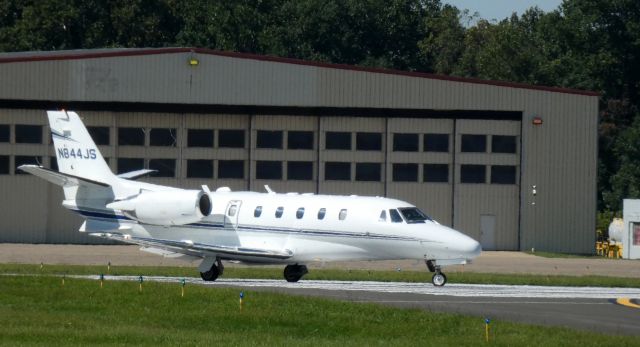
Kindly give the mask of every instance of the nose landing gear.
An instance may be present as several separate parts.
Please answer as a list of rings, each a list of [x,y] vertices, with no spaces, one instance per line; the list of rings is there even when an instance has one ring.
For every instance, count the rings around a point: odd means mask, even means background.
[[[425,262],[430,272],[433,272],[434,274],[432,277],[432,282],[434,286],[440,287],[445,285],[447,281],[447,279],[446,275],[442,272],[441,271],[441,267],[437,265],[436,266],[435,260],[425,260]]]

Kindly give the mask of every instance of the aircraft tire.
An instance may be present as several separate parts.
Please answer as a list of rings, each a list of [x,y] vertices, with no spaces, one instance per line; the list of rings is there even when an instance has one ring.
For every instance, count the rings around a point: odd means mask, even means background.
[[[294,265],[287,265],[284,270],[284,278],[285,278],[287,282],[298,282],[308,271],[307,267],[304,265],[300,265],[296,264]]]
[[[440,272],[436,272],[432,277],[432,281],[433,285],[438,287],[443,286],[446,284],[447,280],[447,278],[445,274]]]
[[[200,272],[201,276],[201,278],[205,281],[215,281],[218,277],[220,273],[218,267],[214,264],[209,271],[204,272]]]

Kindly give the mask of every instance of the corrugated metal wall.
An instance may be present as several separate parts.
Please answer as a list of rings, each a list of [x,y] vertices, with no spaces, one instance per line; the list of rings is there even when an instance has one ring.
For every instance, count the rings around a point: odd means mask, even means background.
[[[463,82],[246,59],[198,53],[174,53],[138,56],[4,63],[0,64],[0,100],[88,101],[297,107],[374,108],[427,110],[456,110],[516,111],[522,113],[522,122],[489,120],[445,119],[356,116],[294,116],[113,112],[82,112],[87,124],[111,127],[111,145],[100,147],[115,172],[118,157],[147,158],[176,158],[176,178],[156,178],[154,182],[194,188],[204,183],[229,186],[234,190],[247,189],[261,190],[265,182],[278,191],[289,191],[391,196],[414,202],[445,224],[452,224],[479,239],[479,215],[496,215],[496,248],[501,249],[538,249],[573,252],[592,252],[595,232],[598,97],[594,96]],[[85,242],[75,231],[80,220],[61,209],[59,190],[31,176],[0,175],[0,186],[9,198],[0,210],[0,241],[49,242]],[[124,126],[151,128],[165,127],[177,129],[177,147],[118,146],[115,128]],[[205,180],[185,177],[187,159],[244,160],[244,179]],[[492,135],[506,134],[518,136],[518,152],[514,155],[460,153],[460,135],[473,133]],[[516,185],[460,184],[460,164],[473,164],[517,166],[518,180]],[[440,132],[451,134],[449,153],[394,152],[391,142],[395,133],[423,133]],[[286,161],[313,161],[312,181],[254,180],[257,160],[282,160],[286,178]],[[314,131],[314,147],[308,150],[256,149],[256,133],[260,130],[285,130]],[[219,129],[242,129],[246,131],[245,148],[194,148],[186,146],[186,131],[196,128],[214,129],[216,139]],[[355,139],[357,131],[382,133],[382,151],[323,150],[326,131],[349,131]],[[450,165],[449,183],[424,183],[420,169],[418,182],[392,182],[393,163],[437,163]],[[46,144],[16,144],[12,138],[10,143],[0,143],[0,155],[11,155],[11,169],[15,155],[38,155],[46,166],[54,151]],[[45,110],[0,109],[0,124],[46,124]],[[361,182],[354,179],[356,163],[381,163],[383,169],[380,182]],[[324,163],[350,162],[352,178],[348,181],[328,181],[324,179]],[[185,62],[194,55],[201,63],[194,68]],[[531,122],[533,117],[543,118],[543,124],[535,127]],[[532,185],[537,186],[537,196],[531,194]],[[30,211],[29,218],[15,218]],[[48,139],[48,130],[43,127],[44,137]]]

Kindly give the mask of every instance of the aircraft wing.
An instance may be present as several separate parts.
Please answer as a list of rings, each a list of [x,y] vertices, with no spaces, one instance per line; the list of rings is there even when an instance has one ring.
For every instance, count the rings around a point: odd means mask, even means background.
[[[287,259],[293,256],[293,252],[286,250],[281,251],[264,249],[237,247],[199,243],[188,241],[180,241],[138,237],[116,233],[92,233],[90,235],[133,244],[139,245],[143,247],[155,248],[192,256],[219,256],[223,258],[228,257],[232,259],[236,257],[247,257],[269,259]]]
[[[36,165],[22,165],[17,168],[22,171],[26,172],[50,182],[57,185],[65,187],[72,186],[76,186],[81,184],[96,187],[109,187],[108,184],[87,179],[67,174],[65,174],[55,171]]]

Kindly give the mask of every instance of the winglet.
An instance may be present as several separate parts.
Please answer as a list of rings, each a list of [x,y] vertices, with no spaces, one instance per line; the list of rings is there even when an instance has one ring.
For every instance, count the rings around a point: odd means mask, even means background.
[[[268,194],[274,194],[276,193],[272,190],[271,189],[269,186],[270,185],[264,185],[264,187]]]

